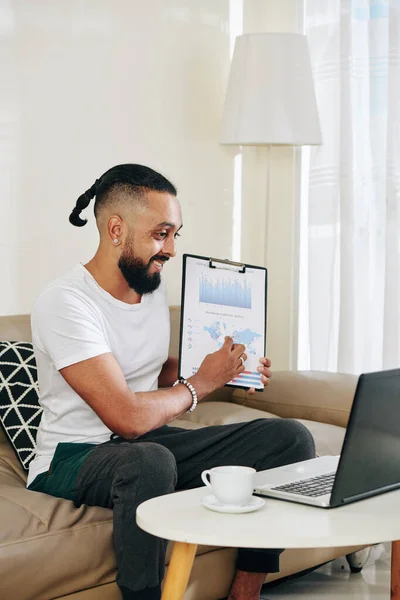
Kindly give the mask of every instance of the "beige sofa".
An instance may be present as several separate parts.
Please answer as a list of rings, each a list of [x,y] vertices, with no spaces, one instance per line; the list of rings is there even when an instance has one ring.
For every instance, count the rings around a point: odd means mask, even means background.
[[[112,542],[112,515],[111,510],[84,506],[77,508],[69,501],[26,490],[25,485],[26,476],[4,434],[0,431],[0,599],[5,600],[43,600],[59,598],[86,600],[120,600],[121,596],[115,583],[116,565]],[[177,422],[180,426],[192,428],[208,425],[246,421],[261,417],[279,416],[299,419],[310,429],[315,438],[318,455],[339,454],[357,379],[348,375],[317,372],[275,372],[266,391],[251,397],[241,391],[225,388],[213,394],[190,415],[186,415]],[[226,596],[234,573],[236,550],[231,548],[203,547],[199,546],[185,600],[215,600]],[[357,548],[336,548],[297,550],[286,550],[281,557],[281,573],[269,576],[267,581],[296,573],[357,550]],[[29,315],[13,317],[0,317],[0,340],[30,340]],[[179,320],[179,308],[171,308],[172,333],[171,353],[177,355]]]

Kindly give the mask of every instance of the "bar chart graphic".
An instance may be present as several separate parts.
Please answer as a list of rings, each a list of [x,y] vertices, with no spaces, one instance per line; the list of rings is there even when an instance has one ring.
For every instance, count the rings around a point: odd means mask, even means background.
[[[243,386],[248,386],[249,388],[253,387],[257,388],[264,387],[261,381],[261,374],[258,372],[248,371],[244,371],[238,375],[233,379],[231,383]]]
[[[209,277],[201,275],[199,285],[199,299],[200,303],[207,303],[249,309],[252,307],[252,302],[251,285],[244,276],[241,282],[236,279],[229,279],[219,278],[214,281]]]

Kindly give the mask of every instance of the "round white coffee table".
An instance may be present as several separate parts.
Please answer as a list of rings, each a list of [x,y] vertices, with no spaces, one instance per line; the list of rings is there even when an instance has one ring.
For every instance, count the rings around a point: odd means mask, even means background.
[[[400,600],[400,540],[400,521],[399,517],[400,489],[336,509],[324,509],[265,498],[265,505],[257,512],[242,514],[223,514],[210,511],[201,505],[201,498],[208,494],[208,490],[204,487],[158,497],[145,502],[137,508],[137,524],[150,534],[175,542],[162,593],[162,600],[181,600],[184,595],[198,544],[234,547],[265,548],[306,548],[368,545],[392,540],[391,600]]]

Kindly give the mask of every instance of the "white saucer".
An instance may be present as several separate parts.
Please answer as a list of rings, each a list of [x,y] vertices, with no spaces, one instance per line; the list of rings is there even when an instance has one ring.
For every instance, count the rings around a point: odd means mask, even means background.
[[[252,496],[250,500],[247,504],[241,505],[229,505],[221,503],[214,495],[208,495],[202,498],[202,505],[207,508],[214,511],[224,513],[246,513],[255,511],[261,508],[265,503],[263,499],[257,496]]]

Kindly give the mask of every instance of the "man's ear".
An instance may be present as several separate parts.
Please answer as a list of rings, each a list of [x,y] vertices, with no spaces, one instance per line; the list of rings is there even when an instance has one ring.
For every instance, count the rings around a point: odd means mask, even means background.
[[[121,244],[122,240],[123,234],[123,223],[121,217],[117,215],[112,215],[108,220],[107,226],[107,230],[108,238],[112,241],[113,245]]]

